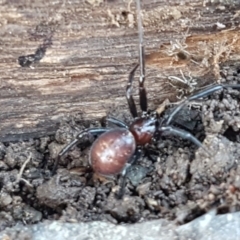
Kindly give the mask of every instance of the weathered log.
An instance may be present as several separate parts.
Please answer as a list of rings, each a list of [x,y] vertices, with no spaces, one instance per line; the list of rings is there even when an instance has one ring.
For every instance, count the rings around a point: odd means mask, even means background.
[[[136,24],[135,3],[130,1],[107,1],[101,0],[71,1],[5,1],[0,7],[1,18],[0,23],[1,48],[0,63],[0,141],[13,141],[49,135],[54,133],[63,116],[70,116],[77,113],[83,113],[85,119],[98,119],[106,115],[109,108],[115,105],[124,110],[128,111],[125,96],[125,88],[129,72],[138,60],[138,38]],[[220,76],[219,64],[229,60],[239,60],[240,46],[238,26],[240,21],[239,6],[238,1],[206,1],[199,0],[169,1],[160,0],[156,1],[142,0],[144,31],[144,40],[146,47],[147,72],[146,81],[150,108],[155,109],[164,99],[176,100],[176,94],[194,91],[197,87],[190,84],[195,81],[200,85],[204,85],[219,80]],[[32,54],[47,40],[52,41],[52,45],[47,47],[46,54],[42,59],[29,67],[21,67],[17,60],[19,56]],[[178,86],[180,82],[176,80],[176,76],[182,79],[185,77],[186,84]],[[137,98],[137,82],[134,93]]]

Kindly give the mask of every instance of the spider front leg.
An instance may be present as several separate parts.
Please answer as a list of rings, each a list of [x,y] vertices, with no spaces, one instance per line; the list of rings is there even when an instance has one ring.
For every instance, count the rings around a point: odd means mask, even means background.
[[[143,42],[143,34],[142,21],[140,11],[140,1],[136,1],[137,7],[138,24],[139,42],[139,62],[130,73],[129,75],[128,84],[126,90],[126,95],[129,107],[131,113],[134,118],[138,117],[136,106],[134,100],[132,96],[132,84],[134,76],[134,74],[138,66],[140,66],[139,90],[140,107],[142,111],[143,112],[147,112],[147,97],[146,90],[144,86],[145,76],[145,58]]]
[[[144,86],[145,76],[145,58],[143,40],[143,30],[141,14],[141,4],[139,0],[137,2],[136,0],[137,10],[138,29],[139,39],[139,58],[140,72],[139,85],[139,89],[140,105],[142,112],[147,112],[147,107],[148,109],[147,102],[147,96],[146,91]]]
[[[58,155],[57,159],[55,160],[52,172],[52,174],[53,176],[56,172],[59,162],[60,158],[69,151],[75,146],[76,146],[79,141],[86,135],[90,134],[92,135],[96,135],[98,136],[109,130],[108,128],[89,128],[79,133],[75,139],[62,149]]]
[[[129,109],[133,117],[134,118],[138,117],[136,105],[132,96],[132,84],[135,72],[139,65],[138,63],[131,71],[129,75],[128,82],[126,89],[126,96],[129,107]]]
[[[134,100],[132,96],[132,85],[134,77],[135,72],[139,65],[140,64],[136,64],[136,65],[131,71],[129,75],[128,82],[126,89],[126,96],[129,107],[129,109],[133,117],[134,118],[138,117],[136,105]],[[139,84],[139,88],[140,106],[142,112],[147,112],[147,102],[146,91],[144,85],[145,78],[144,75],[140,75]]]
[[[147,107],[148,109],[147,102],[147,95],[146,90],[144,86],[145,76],[145,67],[144,52],[144,48],[140,42],[139,50],[140,54],[140,70],[139,87],[139,91],[140,105],[142,112],[147,112]]]

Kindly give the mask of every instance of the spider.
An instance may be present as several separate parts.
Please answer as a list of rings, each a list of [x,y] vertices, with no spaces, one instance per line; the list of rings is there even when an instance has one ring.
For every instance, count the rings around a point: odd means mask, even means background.
[[[79,142],[85,135],[94,135],[98,137],[93,143],[90,149],[89,158],[89,162],[94,172],[100,175],[109,176],[121,174],[122,180],[118,196],[121,198],[123,194],[124,186],[129,167],[136,162],[140,155],[143,148],[150,143],[154,136],[173,135],[190,141],[199,147],[203,147],[202,143],[190,133],[184,130],[171,125],[176,115],[185,105],[194,100],[206,97],[215,92],[227,88],[240,88],[240,84],[233,85],[229,84],[219,84],[205,89],[192,95],[178,105],[165,117],[161,118],[156,114],[148,114],[147,99],[146,89],[144,85],[145,79],[144,47],[142,41],[141,22],[141,18],[138,16],[139,40],[139,63],[130,72],[126,89],[126,97],[133,120],[129,126],[117,119],[113,118],[107,118],[107,121],[115,124],[118,128],[89,128],[79,133],[73,141],[60,151],[53,168],[53,173],[55,172],[60,158]],[[139,92],[140,106],[142,113],[141,117],[138,115],[136,105],[132,95],[132,87],[135,71],[140,65]],[[140,12],[140,2],[137,1],[138,12]]]

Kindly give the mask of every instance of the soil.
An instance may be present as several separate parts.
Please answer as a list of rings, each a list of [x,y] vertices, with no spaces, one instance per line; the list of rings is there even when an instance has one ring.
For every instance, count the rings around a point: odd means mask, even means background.
[[[126,183],[125,192],[122,199],[116,198],[121,179],[118,175],[111,178],[100,177],[93,173],[88,162],[89,147],[94,139],[84,139],[61,159],[56,174],[51,177],[51,170],[60,150],[75,138],[80,131],[88,127],[94,127],[106,125],[104,119],[98,122],[86,122],[81,115],[69,120],[64,120],[55,135],[23,142],[11,143],[0,143],[0,230],[13,226],[18,223],[33,224],[46,219],[51,220],[60,220],[64,222],[84,222],[97,220],[108,221],[118,224],[137,222],[163,218],[182,224],[190,221],[207,212],[213,208],[217,208],[218,214],[238,211],[240,207],[240,140],[239,136],[240,126],[239,104],[240,98],[240,90],[224,89],[213,94],[202,101],[195,102],[185,108],[176,116],[174,125],[191,133],[202,142],[203,146],[199,148],[187,140],[183,140],[175,136],[163,136],[157,141],[148,146],[141,157],[130,169]],[[222,71],[226,76],[222,81],[228,84],[238,84],[240,80],[240,67],[235,65],[222,65]],[[122,113],[120,109],[114,109],[108,114],[128,123],[132,121],[129,113]],[[167,116],[173,106],[169,105],[161,115]]]

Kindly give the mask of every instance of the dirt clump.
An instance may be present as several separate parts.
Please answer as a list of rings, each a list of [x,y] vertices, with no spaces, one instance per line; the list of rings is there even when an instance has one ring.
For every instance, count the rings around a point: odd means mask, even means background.
[[[126,184],[125,193],[122,199],[117,199],[115,194],[119,191],[120,180],[117,176],[110,179],[96,177],[88,163],[89,147],[94,140],[93,138],[85,138],[74,149],[70,151],[61,159],[56,175],[50,176],[53,164],[60,150],[76,136],[78,132],[86,127],[101,126],[101,122],[87,123],[80,126],[72,121],[64,123],[54,136],[17,143],[0,144],[0,210],[0,230],[21,223],[33,224],[46,219],[60,220],[64,222],[85,222],[97,220],[108,221],[115,223],[132,223],[162,218],[175,221],[181,224],[188,222],[205,213],[214,207],[221,213],[238,211],[240,207],[240,141],[239,137],[240,125],[239,109],[240,91],[227,89],[213,94],[201,102],[201,107],[192,105],[183,109],[176,118],[175,125],[189,131],[203,142],[203,148],[198,148],[190,142],[171,136],[162,137],[159,141],[151,146],[150,154],[142,155],[136,164],[130,169]],[[226,66],[225,71],[233,74],[225,79],[226,83],[237,84],[240,80],[240,74],[237,68]],[[185,114],[189,118],[184,118]]]

